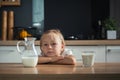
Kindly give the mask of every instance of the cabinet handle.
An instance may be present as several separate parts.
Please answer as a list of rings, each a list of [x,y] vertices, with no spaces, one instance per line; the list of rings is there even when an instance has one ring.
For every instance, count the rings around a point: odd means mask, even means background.
[[[107,52],[111,52],[111,49],[107,49]]]

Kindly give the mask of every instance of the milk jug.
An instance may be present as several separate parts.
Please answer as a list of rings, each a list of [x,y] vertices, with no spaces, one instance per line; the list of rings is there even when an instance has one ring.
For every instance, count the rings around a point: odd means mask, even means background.
[[[35,48],[34,41],[35,43],[36,38],[32,37],[26,37],[25,36],[24,41],[18,41],[17,44],[17,49],[19,53],[20,53],[22,58],[22,62],[25,67],[35,67],[37,65],[38,61],[38,56],[37,52]]]

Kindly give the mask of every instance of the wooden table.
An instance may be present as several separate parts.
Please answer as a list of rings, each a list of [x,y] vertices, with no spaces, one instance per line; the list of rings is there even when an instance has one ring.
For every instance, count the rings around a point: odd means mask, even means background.
[[[7,64],[3,63],[4,64],[0,64],[0,80],[120,80],[120,63],[94,63],[96,64],[92,67],[83,67],[82,68],[81,63],[77,63],[76,65],[61,65],[45,64],[40,64],[38,65],[34,68],[26,68],[21,64],[9,64],[11,63]]]

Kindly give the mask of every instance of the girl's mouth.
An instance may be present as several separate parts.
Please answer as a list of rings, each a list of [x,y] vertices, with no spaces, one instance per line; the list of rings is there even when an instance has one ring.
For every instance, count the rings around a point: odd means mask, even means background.
[[[47,52],[48,55],[54,55],[54,53],[50,51],[51,52]]]

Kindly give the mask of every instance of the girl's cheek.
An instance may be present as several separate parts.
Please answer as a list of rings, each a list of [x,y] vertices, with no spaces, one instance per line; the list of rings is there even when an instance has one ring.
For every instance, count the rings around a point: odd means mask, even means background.
[[[44,53],[46,50],[45,48],[41,48],[41,49]]]

